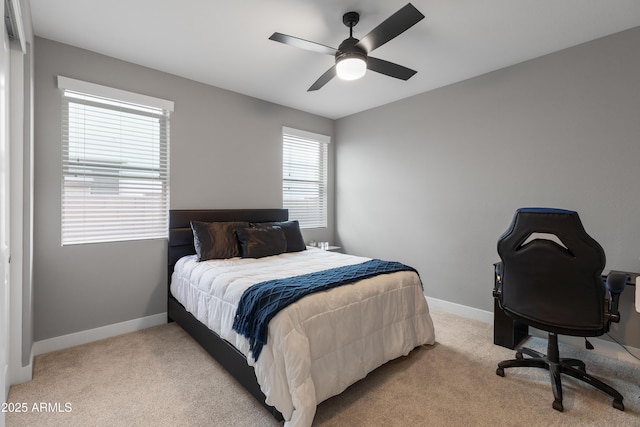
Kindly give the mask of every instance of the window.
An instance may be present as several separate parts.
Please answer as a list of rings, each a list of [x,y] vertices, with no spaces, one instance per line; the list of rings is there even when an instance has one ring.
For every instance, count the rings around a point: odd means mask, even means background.
[[[62,245],[162,238],[167,236],[169,196],[169,116],[174,107],[172,102],[58,76],[58,87],[62,89]]]
[[[301,228],[318,228],[327,227],[327,183],[328,145],[331,139],[326,136],[284,127],[283,132],[283,207],[288,209],[290,219],[299,221]]]

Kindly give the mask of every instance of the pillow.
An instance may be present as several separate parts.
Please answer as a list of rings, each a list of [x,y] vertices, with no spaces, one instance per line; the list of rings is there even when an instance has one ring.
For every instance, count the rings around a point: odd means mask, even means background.
[[[191,226],[194,237],[194,245],[198,257],[198,261],[205,261],[211,259],[225,259],[239,256],[240,254],[237,238],[235,233],[236,229],[249,227],[249,222],[207,222],[191,221]]]
[[[278,226],[272,226],[274,227],[252,228],[239,229],[235,231],[241,248],[241,256],[244,258],[258,258],[280,254],[286,252],[287,246],[287,241],[282,228]]]
[[[257,223],[252,223],[251,226],[256,228],[260,228],[278,226],[282,228],[287,241],[287,252],[295,252],[305,250],[306,246],[300,230],[299,223],[296,219],[292,221],[273,222]]]

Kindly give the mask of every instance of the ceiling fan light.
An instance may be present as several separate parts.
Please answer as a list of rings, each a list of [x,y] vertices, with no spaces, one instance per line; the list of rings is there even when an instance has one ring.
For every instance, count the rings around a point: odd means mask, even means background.
[[[362,57],[358,56],[347,56],[338,60],[336,67],[336,73],[338,77],[344,80],[355,80],[360,78],[364,76],[366,72],[367,66],[366,61]]]

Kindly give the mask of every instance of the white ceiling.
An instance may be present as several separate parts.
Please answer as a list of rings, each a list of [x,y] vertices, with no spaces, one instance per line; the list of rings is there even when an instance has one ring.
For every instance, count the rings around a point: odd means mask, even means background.
[[[276,31],[337,48],[341,41],[348,37],[348,29],[342,22],[342,14],[352,10],[360,13],[360,21],[354,30],[354,37],[361,38],[381,22],[406,4],[406,0],[69,0],[30,0],[34,29],[36,35],[258,98],[335,119],[391,102],[607,35],[640,25],[640,0],[415,0],[411,2],[427,17],[409,30],[375,51],[372,55],[419,71],[407,82],[370,72],[358,81],[346,82],[335,78],[318,92],[307,92],[308,87],[334,63],[332,56],[310,52],[268,40],[269,36]]]

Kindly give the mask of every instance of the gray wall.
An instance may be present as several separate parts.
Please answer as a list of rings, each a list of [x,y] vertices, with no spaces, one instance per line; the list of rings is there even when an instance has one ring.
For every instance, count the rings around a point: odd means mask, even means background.
[[[336,213],[337,235],[346,252],[399,260],[419,268],[427,296],[491,311],[492,263],[498,259],[495,247],[498,236],[507,229],[516,208],[523,206],[552,206],[578,210],[589,233],[603,245],[608,257],[608,268],[640,271],[640,196],[638,192],[640,148],[640,84],[640,28],[631,30],[336,121],[293,110],[40,38],[35,43],[34,341],[40,340],[164,312],[166,299],[165,240],[60,247],[60,98],[54,76],[62,75],[176,101],[171,127],[171,208],[198,208],[280,207],[280,133],[282,125],[333,135],[330,156],[336,160]],[[640,317],[633,310],[633,288],[623,294],[623,323],[615,326],[615,333],[633,347],[640,347]],[[335,226],[330,205],[330,227],[322,233],[305,233],[305,237],[333,241]]]
[[[156,314],[166,311],[166,240],[159,240],[68,246],[60,246],[61,142],[60,138],[61,100],[55,77],[60,75],[175,101],[175,110],[171,118],[170,207],[175,209],[206,208],[278,208],[282,206],[281,179],[281,128],[287,126],[332,136],[335,121],[262,101],[38,37],[35,43],[35,138],[34,259],[34,337],[36,341]],[[304,233],[306,239],[334,241],[333,203],[329,207],[329,228]],[[332,160],[335,143],[330,143],[330,156]]]
[[[526,206],[560,207],[578,211],[588,232],[604,246],[610,269],[640,271],[640,61],[640,27],[336,121],[336,212],[338,237],[345,251],[361,255],[392,258],[411,264],[419,270],[428,296],[492,312],[492,263],[497,262],[496,240],[508,227],[516,208]],[[615,326],[615,333],[631,346],[640,347],[640,316],[633,311],[634,287],[623,293],[623,323]]]

